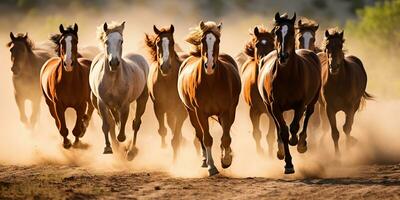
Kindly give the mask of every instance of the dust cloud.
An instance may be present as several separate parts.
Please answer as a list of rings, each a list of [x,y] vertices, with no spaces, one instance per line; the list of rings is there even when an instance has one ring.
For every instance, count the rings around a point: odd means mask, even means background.
[[[90,126],[82,141],[90,145],[88,150],[63,150],[62,139],[57,130],[54,121],[49,114],[47,106],[42,102],[39,125],[31,132],[20,123],[17,107],[14,100],[11,78],[11,70],[10,53],[4,45],[0,50],[0,56],[2,61],[0,85],[1,96],[0,103],[0,148],[0,164],[25,165],[56,164],[78,166],[101,172],[108,171],[164,171],[175,177],[207,177],[207,170],[200,167],[202,158],[197,155],[193,145],[194,131],[187,118],[182,132],[186,140],[176,164],[172,164],[172,149],[170,145],[165,149],[161,148],[161,141],[157,131],[158,123],[154,115],[151,99],[149,99],[141,128],[138,135],[138,142],[139,155],[131,162],[124,161],[123,155],[103,155],[104,137],[101,128],[101,120],[95,111]],[[352,135],[359,141],[352,149],[346,149],[344,132],[340,133],[341,157],[335,157],[333,143],[329,132],[323,134],[321,131],[309,132],[309,151],[304,154],[298,154],[295,147],[291,149],[296,174],[289,176],[283,175],[284,162],[277,159],[275,155],[273,157],[257,155],[251,131],[251,124],[248,115],[248,108],[241,99],[237,111],[236,119],[231,131],[234,160],[230,169],[222,170],[219,160],[219,147],[222,128],[215,122],[210,120],[210,130],[214,138],[214,158],[221,173],[230,177],[250,177],[255,176],[281,178],[328,177],[345,176],[356,173],[359,166],[368,164],[381,164],[399,162],[400,143],[398,139],[398,113],[400,113],[400,100],[387,95],[377,96],[376,101],[368,101],[365,109],[356,114]],[[16,16],[13,26],[2,28],[0,43],[5,44],[9,39],[9,31],[20,32],[29,32],[30,37],[36,42],[45,41],[51,33],[57,32],[59,23],[70,24],[77,22],[79,26],[79,45],[98,45],[96,38],[96,27],[107,21],[126,21],[124,36],[124,53],[134,51],[144,55],[143,42],[144,33],[152,33],[152,25],[167,26],[172,23],[175,27],[175,40],[184,50],[188,50],[188,46],[184,41],[185,35],[189,32],[189,28],[197,25],[200,19],[222,21],[223,27],[221,42],[221,52],[226,52],[233,56],[240,52],[248,38],[248,29],[260,23],[271,27],[272,11],[264,16],[236,11],[219,18],[210,19],[201,17],[190,4],[184,4],[180,10],[172,6],[163,13],[159,7],[128,6],[105,9],[98,11],[87,9],[69,8],[63,11],[49,11],[50,14],[35,14],[28,16]],[[380,73],[375,66],[370,66],[369,57],[361,46],[349,46],[345,47],[356,56],[358,52],[363,52],[362,59],[368,72]],[[368,73],[369,79],[376,83],[369,92],[373,94],[381,94],[379,82],[383,81],[384,74],[377,74]],[[266,133],[268,122],[264,116],[262,120],[263,137],[262,142],[265,151],[267,150]],[[131,127],[132,111],[130,121],[126,126],[129,142],[132,132]],[[70,132],[69,139],[74,140],[71,132],[74,120],[69,120],[68,125]],[[338,127],[341,129],[344,117],[339,113]],[[74,116],[74,112],[69,110],[68,114]],[[167,141],[172,139],[169,131]],[[383,60],[385,55],[381,55]]]

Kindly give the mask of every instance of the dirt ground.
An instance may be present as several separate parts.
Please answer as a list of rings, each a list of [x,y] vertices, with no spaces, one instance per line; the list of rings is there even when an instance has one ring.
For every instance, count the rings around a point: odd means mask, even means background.
[[[358,174],[348,177],[326,178],[322,179],[318,178],[293,179],[286,177],[279,179],[249,177],[245,178],[231,178],[221,175],[204,178],[174,178],[165,173],[159,172],[134,172],[126,171],[107,173],[96,173],[81,167],[58,165],[8,166],[0,166],[0,199],[25,199],[29,198],[38,199],[121,199],[237,199],[252,199],[256,198],[275,199],[364,199],[400,199],[400,164],[396,165],[378,165],[358,167]]]

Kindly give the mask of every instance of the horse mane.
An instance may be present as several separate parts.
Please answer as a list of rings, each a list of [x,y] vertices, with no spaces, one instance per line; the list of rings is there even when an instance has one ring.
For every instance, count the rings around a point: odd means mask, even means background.
[[[20,33],[18,33],[15,38],[14,40],[18,40],[23,41],[26,46],[29,49],[27,50],[32,50],[36,47],[35,46],[32,40],[28,37],[25,38],[26,34]],[[6,45],[6,47],[10,48],[13,43],[13,41],[9,41]]]
[[[192,44],[192,48],[190,52],[190,55],[198,57],[201,55],[201,41],[204,33],[207,32],[211,32],[217,36],[218,37],[220,37],[221,34],[217,24],[215,22],[209,21],[207,22],[205,22],[204,25],[203,29],[199,26],[191,28],[191,31],[187,37],[185,41],[191,44]]]
[[[299,22],[296,26],[297,29],[315,29],[319,27],[317,26],[319,26],[317,22],[311,19],[305,18],[307,17],[303,17],[298,21],[301,21],[300,25]]]
[[[244,49],[244,53],[248,56],[252,58],[254,58],[255,48],[255,44],[257,40],[257,38],[252,31],[253,30],[249,30],[249,33],[252,38],[247,42]],[[263,25],[259,25],[261,26],[257,26],[260,34],[267,34],[269,33],[265,26]]]
[[[51,34],[50,39],[50,41],[54,43],[55,44],[54,49],[54,50],[59,57],[61,55],[60,48],[60,40],[63,35],[63,34],[59,33],[55,34]],[[64,34],[72,34],[76,37],[78,38],[78,35],[76,34],[72,25],[70,25],[65,29],[65,33]]]
[[[120,25],[122,24],[113,21],[112,22],[107,24],[108,28],[107,27],[107,31],[104,31],[103,26],[103,24],[97,27],[97,38],[102,42],[104,42],[106,36],[111,33],[113,32],[117,32],[123,35],[123,31],[124,27]]]

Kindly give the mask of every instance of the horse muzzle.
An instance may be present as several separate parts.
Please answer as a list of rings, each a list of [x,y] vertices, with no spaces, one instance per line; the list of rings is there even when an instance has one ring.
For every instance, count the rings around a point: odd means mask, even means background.
[[[333,75],[334,75],[338,74],[339,70],[339,67],[330,65],[329,68],[329,73]]]
[[[289,57],[289,54],[284,52],[280,53],[279,53],[278,57],[280,65],[281,64],[286,64]]]
[[[161,64],[160,68],[161,74],[165,76],[166,74],[167,76],[170,70],[170,65],[166,63],[162,63],[164,64]]]
[[[215,64],[211,64],[211,65],[204,64],[205,73],[208,75],[212,75],[214,72],[215,68]]]

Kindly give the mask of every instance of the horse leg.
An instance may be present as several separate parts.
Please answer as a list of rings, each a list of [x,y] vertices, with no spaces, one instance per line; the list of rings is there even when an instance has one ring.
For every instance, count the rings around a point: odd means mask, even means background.
[[[173,135],[173,136],[171,140],[171,145],[173,149],[173,162],[175,162],[177,157],[180,144],[181,140],[181,134],[180,129],[178,132],[177,121],[177,114],[173,115],[172,113],[167,113],[166,117],[167,119],[167,123]]]
[[[21,97],[21,95],[15,94],[15,100],[17,104],[19,110],[20,120],[26,127],[28,125],[28,121],[25,111],[25,98]]]
[[[304,106],[300,105],[302,106],[298,106],[295,110],[293,119],[290,125],[290,129],[291,137],[289,141],[289,144],[292,146],[294,146],[298,144],[298,140],[297,133],[300,127],[299,124],[304,112]]]
[[[323,141],[326,136],[326,135],[329,130],[329,126],[330,128],[329,122],[326,111],[325,104],[323,102],[319,101],[319,111],[321,120],[322,128],[322,135],[321,135],[319,143],[322,144],[323,144]]]
[[[167,129],[166,129],[164,120],[165,118],[164,116],[165,112],[159,104],[155,103],[154,104],[154,110],[157,120],[159,124],[159,127],[158,132],[161,137],[161,146],[162,148],[166,148],[167,144],[166,146],[165,138],[167,133]]]
[[[211,176],[215,175],[219,173],[217,169],[214,164],[214,161],[212,157],[212,149],[213,139],[210,134],[209,132],[209,128],[208,117],[204,114],[197,111],[196,110],[197,119],[199,123],[202,130],[203,136],[203,141],[205,146],[207,158],[207,164],[208,168],[209,176]]]
[[[280,135],[283,142],[283,146],[285,154],[285,169],[284,173],[287,174],[291,174],[295,172],[294,169],[292,162],[292,159],[289,148],[289,131],[287,126],[283,117],[283,114],[280,108],[279,109],[279,105],[273,104],[271,106],[273,114],[273,115],[278,123],[279,129],[279,135]]]
[[[69,149],[72,146],[70,140],[67,138],[68,134],[68,130],[66,126],[65,117],[65,112],[66,108],[65,107],[60,105],[56,103],[54,103],[54,105],[58,121],[59,121],[58,126],[59,131],[61,135],[62,137],[63,135],[63,146],[65,149]]]
[[[256,109],[255,107],[251,106],[249,112],[249,113],[253,128],[253,137],[255,141],[256,145],[256,149],[258,154],[261,155],[263,154],[263,150],[260,143],[261,137],[261,131],[259,126],[260,120],[261,112]]]
[[[103,153],[104,154],[111,154],[113,153],[112,149],[110,145],[109,136],[110,127],[109,120],[112,120],[107,118],[111,117],[108,109],[103,102],[99,101],[98,104],[98,106],[101,118],[102,118],[102,129],[105,139],[105,147]]]
[[[127,154],[127,158],[129,161],[133,159],[136,155],[138,150],[137,150],[136,146],[137,134],[141,124],[141,118],[144,113],[146,106],[147,101],[149,96],[148,93],[147,87],[145,87],[142,93],[136,101],[137,102],[136,107],[135,118],[134,118],[132,126],[134,131],[134,134],[130,149],[128,150]]]
[[[269,121],[269,125],[268,129],[267,138],[268,148],[269,156],[272,157],[273,149],[274,142],[276,137],[275,136],[275,123],[273,118],[269,112],[267,112],[268,119]]]
[[[194,144],[198,155],[200,154],[199,150],[201,146],[202,151],[202,155],[203,159],[202,162],[202,166],[200,166],[204,168],[207,167],[207,160],[206,149],[203,140],[203,133],[195,112],[191,110],[188,109],[189,118],[192,125],[195,129],[196,134],[196,138],[194,140]]]
[[[299,153],[305,153],[307,150],[307,144],[306,140],[307,136],[307,129],[309,120],[312,115],[314,111],[314,104],[309,104],[306,109],[305,118],[303,124],[303,128],[300,134],[299,142],[297,146],[297,149]]]
[[[326,111],[327,115],[331,128],[331,132],[332,138],[334,142],[335,150],[336,155],[339,155],[340,152],[339,151],[338,143],[339,137],[339,132],[337,128],[336,121],[336,112],[334,111],[329,107],[327,107]]]
[[[267,105],[267,108],[268,112],[272,118],[275,124],[277,137],[278,149],[277,156],[279,160],[283,160],[285,156],[284,151],[284,147],[282,139],[280,133],[280,129],[279,124],[277,120],[274,116],[272,112],[272,107]]]
[[[345,112],[346,116],[345,124],[343,126],[343,130],[346,135],[346,144],[347,148],[349,148],[354,145],[357,141],[354,137],[350,135],[350,133],[352,129],[352,124],[353,126],[355,112],[357,111],[358,106],[358,104],[356,108],[349,109],[349,110]]]
[[[128,117],[129,116],[130,106],[128,103],[127,105],[125,105],[121,106],[119,110],[114,110],[112,111],[114,118],[117,123],[117,124],[119,131],[117,138],[119,142],[124,142],[126,139],[125,128]]]
[[[232,161],[232,151],[230,145],[231,145],[231,141],[230,130],[235,118],[235,109],[234,109],[229,112],[225,113],[220,116],[220,119],[223,130],[223,134],[221,138],[221,164],[223,168],[227,168],[231,165]]]
[[[72,132],[75,137],[75,140],[73,146],[75,148],[83,148],[87,145],[83,145],[80,141],[79,138],[83,137],[83,134],[84,136],[86,130],[84,124],[84,118],[87,105],[86,102],[85,102],[76,107],[75,108],[76,113],[77,115],[76,119],[75,126]]]
[[[33,128],[34,128],[37,123],[37,122],[39,118],[40,110],[40,106],[41,98],[39,97],[40,98],[36,98],[32,99],[32,113],[30,119],[30,127]]]
[[[83,122],[82,126],[83,124],[82,130],[83,128],[86,132],[86,130],[89,125],[94,109],[94,106],[90,100],[88,100],[87,103],[87,110],[85,114],[84,113]]]

